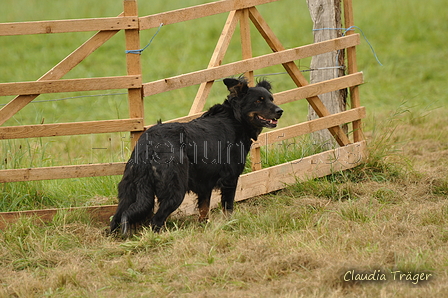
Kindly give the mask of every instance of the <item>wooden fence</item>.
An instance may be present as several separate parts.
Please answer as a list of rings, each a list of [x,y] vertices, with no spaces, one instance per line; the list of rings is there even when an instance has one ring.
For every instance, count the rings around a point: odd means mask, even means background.
[[[0,36],[88,31],[99,31],[39,79],[33,82],[0,83],[0,96],[18,95],[0,110],[0,126],[42,93],[49,93],[117,89],[128,89],[129,118],[115,120],[0,127],[0,139],[6,139],[120,132],[130,132],[134,143],[147,127],[144,122],[143,105],[144,98],[156,94],[193,85],[200,85],[188,116],[168,121],[188,121],[201,115],[214,80],[243,73],[253,82],[253,71],[281,63],[298,88],[274,94],[275,103],[282,104],[305,98],[321,118],[262,133],[251,149],[252,172],[241,176],[238,185],[236,200],[241,200],[280,189],[298,180],[319,177],[357,166],[365,160],[367,153],[361,130],[361,119],[365,117],[365,108],[360,105],[358,86],[363,83],[363,74],[357,71],[355,47],[360,43],[360,36],[348,30],[347,36],[318,43],[286,49],[270,28],[255,6],[279,0],[225,0],[147,16],[139,17],[136,0],[125,0],[123,13],[117,17],[90,19],[11,23],[0,24]],[[142,82],[142,71],[140,54],[126,53],[127,76],[74,79],[60,79],[119,31],[124,29],[126,50],[140,50],[140,31],[185,21],[228,12],[228,17],[209,64],[206,69],[145,83]],[[310,133],[327,128],[341,147],[270,168],[261,169],[260,147]],[[70,165],[53,167],[0,170],[0,183],[52,179],[118,175],[123,173],[125,163],[106,163],[102,164]],[[293,61],[328,52],[346,49],[348,67],[346,76],[310,85]],[[351,110],[336,114],[330,114],[317,96],[321,94],[346,88],[350,89]],[[240,28],[243,59],[237,62],[220,65],[238,23]],[[251,21],[274,53],[252,57],[250,29]],[[33,214],[49,220],[58,209],[0,213],[4,223],[23,215]],[[85,207],[101,220],[107,221],[114,211],[116,206]],[[344,0],[344,19],[346,28],[354,26],[351,0]],[[188,195],[178,212],[192,214],[196,212],[194,198]],[[350,139],[339,126],[352,122],[353,133]],[[212,207],[219,201],[215,193],[212,198]]]

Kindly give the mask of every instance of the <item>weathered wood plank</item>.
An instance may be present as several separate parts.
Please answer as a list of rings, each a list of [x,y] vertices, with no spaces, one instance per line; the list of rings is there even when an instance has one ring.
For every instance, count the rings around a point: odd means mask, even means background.
[[[105,176],[116,175],[120,175],[124,172],[125,162],[121,162],[119,163],[105,163],[97,164],[75,165],[51,167],[31,168],[18,169],[0,170],[0,183],[16,182],[21,181],[32,181],[56,179],[61,179],[85,177]]]
[[[350,38],[345,37],[323,42],[299,47],[274,53],[264,55],[253,58],[227,64],[215,67],[155,81],[143,84],[143,92],[145,97],[156,94],[189,86],[194,85],[213,80],[224,78],[236,74],[259,69],[279,64],[282,64],[327,52],[346,48],[350,46],[358,45],[360,41],[358,34],[350,36]]]
[[[242,52],[242,60],[252,59],[252,44],[251,39],[250,28],[249,9],[243,9],[240,18],[240,32]],[[261,154],[261,150],[258,146],[250,149],[250,155],[251,167],[252,171],[262,170]],[[255,85],[254,78],[254,73],[252,68],[244,73],[244,75],[248,81],[249,86],[253,87]]]
[[[357,73],[317,83],[311,84],[281,92],[274,94],[274,99],[276,104],[282,104],[294,101],[300,99],[315,97],[322,94],[346,88],[363,84],[363,75],[361,71]],[[328,114],[324,116],[328,116]]]
[[[47,80],[28,82],[0,83],[0,96],[15,95],[19,94],[24,95],[28,95],[48,93],[57,93],[66,92],[87,91],[117,89],[137,88],[141,86],[141,75],[130,75],[128,76],[107,77],[95,78],[69,79],[61,80]]]
[[[354,24],[354,20],[352,4],[352,0],[344,0],[344,20],[346,28],[351,28]],[[347,55],[348,73],[356,73],[358,70],[357,65],[356,52],[356,48],[353,46],[347,48]],[[351,107],[360,107],[360,100],[359,89],[356,85],[350,88]],[[353,127],[353,136],[355,143],[364,139],[362,132],[361,121],[355,121],[352,123]],[[355,34],[352,30],[347,31],[347,36]]]
[[[165,25],[177,23],[209,16],[241,9],[248,8],[254,6],[277,1],[279,0],[224,0],[223,1],[219,1],[195,6],[152,15],[146,16],[140,18],[140,29],[142,30],[154,28],[158,27],[162,23]]]
[[[367,117],[365,107],[358,107],[360,108],[353,109],[328,116],[297,124],[264,133],[260,134],[257,141],[252,145],[254,148],[278,142],[324,129],[338,125],[340,125],[357,120]]]
[[[194,114],[177,118],[168,120],[167,121],[163,121],[163,123],[169,123],[178,122],[183,123],[188,122],[197,118],[201,116],[204,112],[201,112]],[[146,129],[154,125],[149,125],[151,126],[145,126],[145,130]]]
[[[329,175],[329,174],[353,168],[365,162],[368,155],[366,142],[362,141],[342,147],[299,159],[286,163],[267,168],[240,176],[235,197],[235,201],[240,201],[284,188],[288,185],[295,183]],[[179,215],[189,215],[197,213],[196,202],[196,197],[192,194],[188,194],[181,206],[175,213]],[[211,208],[217,207],[220,201],[220,195],[218,191],[214,191],[212,195],[211,204]]]
[[[344,0],[344,20],[345,26],[346,28],[350,28],[355,25],[354,24],[354,20],[352,4],[352,0]],[[356,50],[357,49],[353,46],[347,49],[348,68],[348,72],[351,73],[357,72]],[[347,37],[348,36],[355,34],[353,30],[348,30],[346,33]]]
[[[109,30],[138,29],[139,27],[138,17],[122,17],[118,17],[83,19],[64,20],[44,21],[25,22],[5,23],[0,23],[0,36],[24,35],[33,34],[63,33],[70,32],[100,31]]]
[[[115,132],[138,131],[144,130],[143,119],[126,119],[114,120],[92,121],[85,122],[63,123],[50,124],[32,125],[11,126],[7,127],[0,127],[0,139],[11,139],[26,138],[41,137],[62,136],[87,134],[108,133]]]
[[[241,39],[242,57],[243,60],[249,59],[253,57],[252,50],[252,44],[251,39],[250,28],[249,9],[242,9],[240,17],[240,35]],[[243,74],[248,80],[250,86],[255,86],[253,69],[248,71]]]
[[[5,229],[7,225],[15,222],[22,217],[35,217],[37,222],[35,223],[44,222],[48,222],[52,220],[54,216],[61,212],[68,212],[85,211],[91,216],[92,220],[107,224],[109,223],[110,216],[114,214],[118,205],[104,205],[102,206],[76,207],[70,208],[51,209],[33,210],[28,211],[6,212],[0,212],[0,230]]]
[[[128,90],[128,96],[129,118],[144,118],[144,105],[142,91],[142,87],[141,85]],[[127,75],[137,75],[141,76],[142,72],[141,61],[141,55],[130,53],[126,53]],[[140,50],[140,29],[125,29],[126,50]],[[137,1],[133,0],[126,0],[123,2],[124,6],[124,16],[133,16],[138,17],[138,8]],[[131,132],[132,147],[133,145],[134,147],[142,133],[142,131],[138,132]]]

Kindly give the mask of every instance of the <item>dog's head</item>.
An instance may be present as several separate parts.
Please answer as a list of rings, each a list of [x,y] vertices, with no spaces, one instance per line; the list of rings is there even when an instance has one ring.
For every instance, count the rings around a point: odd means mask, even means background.
[[[230,93],[228,97],[229,102],[233,108],[235,116],[239,121],[243,121],[248,123],[260,132],[263,127],[273,128],[277,126],[278,120],[282,115],[283,110],[273,103],[273,97],[271,91],[271,85],[268,81],[264,80],[259,81],[255,87],[249,87],[246,79],[243,77],[238,79],[230,78],[224,79],[224,83],[227,87]]]

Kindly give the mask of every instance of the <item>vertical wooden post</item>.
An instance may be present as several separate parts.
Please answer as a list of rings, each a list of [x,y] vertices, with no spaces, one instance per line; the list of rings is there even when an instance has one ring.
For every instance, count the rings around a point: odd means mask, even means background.
[[[307,2],[313,24],[314,32],[314,42],[319,42],[343,36],[341,30],[336,28],[342,28],[341,15],[341,0],[307,0]],[[343,65],[344,59],[344,51],[335,51],[312,57],[310,68],[312,69],[310,76],[310,83],[316,83],[336,78],[344,75]],[[346,110],[346,89],[319,95],[320,98],[330,113],[335,114]],[[311,134],[312,141],[327,150],[334,148],[337,144],[328,130],[322,130]],[[309,105],[308,120],[312,120],[319,117],[315,110]],[[346,134],[347,126],[341,127]]]
[[[129,118],[144,118],[144,109],[142,87],[136,88],[128,89]],[[141,75],[142,73],[140,54],[128,53],[126,54],[127,68],[127,75]],[[126,50],[136,50],[140,49],[140,40],[139,29],[125,29]],[[134,16],[138,19],[138,6],[136,0],[124,0],[124,16]],[[135,145],[143,131],[139,132],[131,132],[132,146],[136,146]]]
[[[252,51],[251,40],[250,27],[249,10],[247,9],[243,9],[241,14],[240,17],[240,33],[241,37],[242,55],[242,60],[252,58]],[[250,86],[254,86],[254,73],[253,71],[249,71],[244,74],[247,79],[249,80],[249,84]]]
[[[354,26],[353,10],[352,5],[352,0],[344,0],[344,18],[345,28],[349,28]],[[356,47],[347,48],[347,54],[348,74],[356,73],[358,71],[357,67],[356,54]],[[361,120],[357,120],[352,122],[353,128],[353,134],[354,142],[358,142],[364,140],[361,124]],[[358,86],[350,88],[351,107],[354,108],[360,107],[360,101],[359,90]],[[355,33],[351,30],[348,30],[346,34],[349,35]]]
[[[250,28],[249,9],[243,9],[241,14],[240,21],[240,29],[242,52],[242,60],[252,58],[252,50],[251,41]],[[251,160],[251,165],[252,171],[261,170],[262,167],[261,162],[261,152],[260,147],[258,147],[250,150]],[[254,86],[254,71],[249,71],[245,73],[245,75],[249,82],[249,86]]]

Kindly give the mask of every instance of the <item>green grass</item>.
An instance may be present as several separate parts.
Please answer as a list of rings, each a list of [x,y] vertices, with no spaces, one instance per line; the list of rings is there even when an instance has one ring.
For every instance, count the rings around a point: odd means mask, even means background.
[[[367,108],[368,116],[363,122],[370,155],[369,160],[357,168],[309,181],[296,183],[283,190],[236,204],[236,212],[229,219],[214,209],[209,223],[198,223],[195,216],[170,218],[165,232],[158,234],[146,229],[125,241],[106,236],[104,223],[98,223],[82,212],[69,213],[62,210],[51,222],[43,223],[34,218],[24,218],[0,231],[0,297],[337,297],[442,297],[448,294],[447,245],[448,146],[447,121],[448,92],[445,86],[448,72],[444,64],[448,57],[444,44],[448,37],[448,24],[441,13],[445,4],[442,0],[416,1],[363,1],[354,1],[355,24],[363,30],[384,65],[378,66],[365,40],[357,49],[358,68],[364,72],[366,83],[360,87],[362,104]],[[8,168],[125,161],[130,154],[128,134],[112,134],[0,141],[0,169]],[[164,26],[151,46],[143,54],[144,82],[202,68],[207,65],[225,18],[216,16],[182,25]],[[115,202],[117,181],[121,178],[118,176],[0,184],[0,211],[106,204]],[[67,33],[67,34],[1,37],[0,82],[35,80],[87,39],[92,33]],[[104,95],[30,104],[6,124],[13,125],[125,118],[128,112],[126,95]],[[121,1],[68,3],[17,0],[2,3],[0,22],[116,16],[123,10]],[[305,1],[284,0],[258,8],[287,48],[312,42],[312,27]],[[119,33],[66,77],[70,78],[121,75],[125,74],[123,34]],[[145,120],[147,124],[185,115],[197,89],[192,87],[145,99]],[[342,277],[346,270],[414,273],[429,272],[434,277],[415,286],[409,282],[343,282]],[[304,137],[263,149],[263,167],[295,159],[320,151]],[[139,2],[140,16],[201,3],[192,1],[173,1]],[[304,102],[282,106],[285,111],[282,126],[306,120],[307,107]],[[292,87],[292,81],[285,75],[269,77],[276,92]],[[230,46],[225,62],[237,61],[241,54],[237,35]],[[224,100],[225,88],[218,82],[212,91],[209,104]],[[262,39],[254,35],[254,56],[270,52]],[[44,95],[35,101],[103,93],[102,92]],[[155,29],[142,33],[142,47],[152,37]],[[284,71],[279,67],[262,71],[258,73]],[[303,70],[310,64],[308,60],[299,62]],[[0,97],[0,105],[11,99]]]

